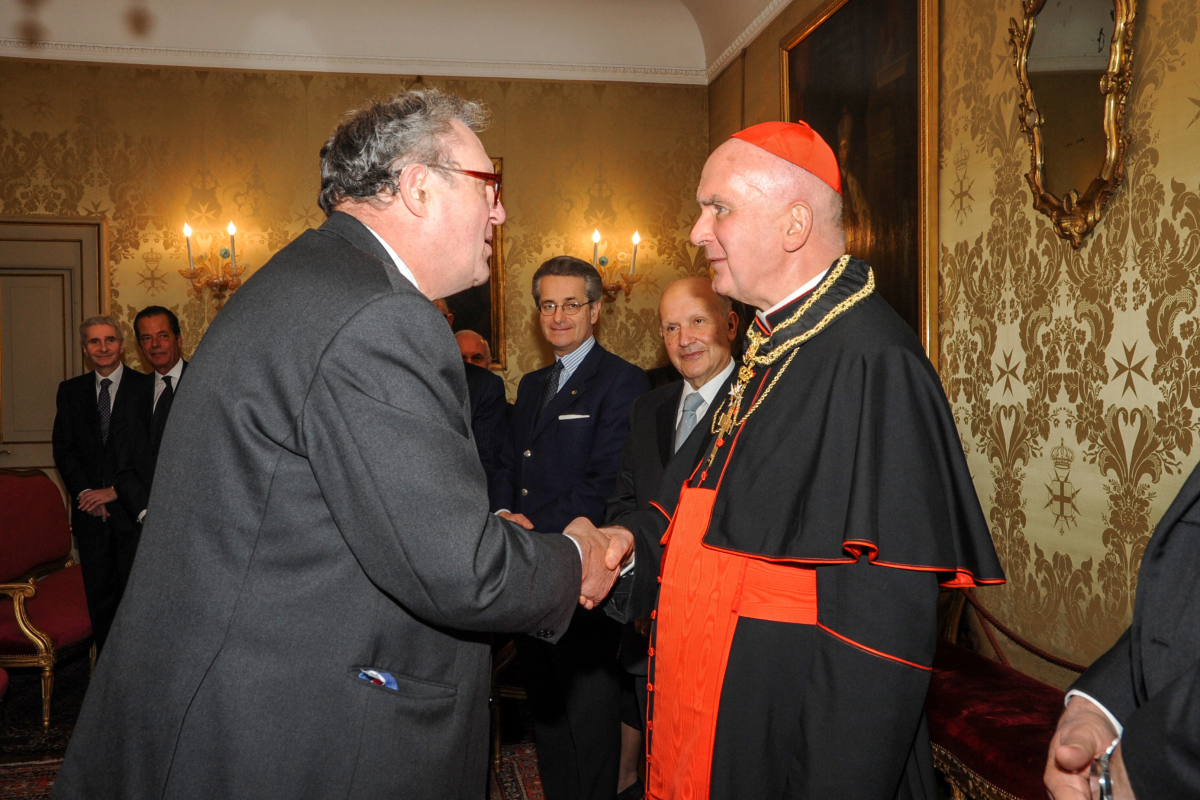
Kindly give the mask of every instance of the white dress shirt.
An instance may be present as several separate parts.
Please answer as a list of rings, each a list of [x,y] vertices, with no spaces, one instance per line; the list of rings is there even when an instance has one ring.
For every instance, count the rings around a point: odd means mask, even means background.
[[[388,243],[376,232],[364,223],[364,227],[379,241],[391,258],[394,264],[402,276],[410,282],[420,291],[420,288],[414,275],[405,263]]]
[[[561,357],[556,356],[556,360],[562,362],[563,369],[560,375],[556,392],[565,385],[571,376],[595,345],[595,337],[590,337],[573,351]]]
[[[110,398],[110,403],[115,404],[116,395],[120,384],[124,369],[123,362],[119,362],[117,367],[107,376],[101,376],[98,371],[94,372],[96,397],[98,402],[102,387],[101,386],[101,381],[106,379],[112,382],[109,388]]]
[[[165,386],[164,377],[170,377],[172,390],[173,393],[178,390],[178,386],[183,369],[183,361],[182,358],[164,375],[157,372],[153,372],[155,384],[152,410],[156,409],[159,399],[165,390]]]
[[[769,315],[784,307],[811,290],[817,286],[830,270],[826,269],[818,275],[803,285],[766,311],[758,311],[757,314],[763,325],[769,330],[771,327],[767,319]]]
[[[678,430],[684,410],[684,401],[690,394],[699,393],[703,399],[702,404],[696,408],[696,417],[698,421],[706,414],[709,407],[716,397],[721,387],[734,369],[735,365],[734,359],[730,358],[729,362],[722,371],[699,388],[695,389],[685,380],[675,416],[675,430]]]

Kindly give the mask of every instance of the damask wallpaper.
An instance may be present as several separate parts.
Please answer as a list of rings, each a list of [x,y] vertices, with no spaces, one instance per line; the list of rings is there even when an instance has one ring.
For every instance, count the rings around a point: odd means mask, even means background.
[[[954,0],[943,5],[942,35],[940,239],[942,375],[1009,584],[980,592],[985,603],[1023,635],[1063,656],[1086,665],[1107,649],[1130,622],[1140,560],[1151,531],[1200,456],[1196,435],[1200,419],[1200,329],[1197,311],[1200,246],[1200,50],[1194,4],[1188,0],[1139,0],[1134,45],[1134,81],[1126,118],[1131,140],[1125,184],[1111,201],[1105,218],[1079,252],[1068,247],[1033,208],[1024,175],[1029,170],[1029,149],[1018,125],[1016,80],[1007,45],[1008,20],[1022,13],[1017,0]],[[1071,676],[1008,647],[1019,667],[1063,685]]]
[[[1106,217],[1078,253],[1057,237],[1033,206],[1024,175],[1029,170],[1029,149],[1017,121],[1017,85],[1008,43],[1008,20],[1021,14],[1020,0],[942,0],[940,27],[940,257],[942,373],[980,499],[1010,582],[978,593],[999,618],[1036,644],[1072,661],[1088,664],[1109,647],[1131,620],[1139,564],[1151,531],[1200,456],[1200,287],[1200,47],[1192,0],[1139,0],[1134,48],[1134,83],[1126,121],[1132,140],[1126,182],[1110,203]],[[780,118],[779,39],[817,10],[823,0],[795,0],[745,51],[743,85],[733,66],[710,86],[710,108],[743,108],[745,125]],[[1074,675],[1046,664],[998,637],[1016,667],[1063,687]],[[737,129],[710,116],[710,151]]]
[[[131,67],[0,59],[0,215],[102,215],[110,224],[113,313],[128,326],[139,307],[154,303],[174,309],[181,318],[187,356],[193,351],[215,312],[178,272],[188,266],[182,224],[192,225],[197,255],[228,246],[227,222],[237,223],[237,261],[251,273],[292,238],[325,219],[316,204],[319,149],[344,110],[406,88],[414,78]],[[488,102],[495,122],[481,137],[490,154],[504,158],[506,223],[507,382],[512,394],[521,374],[549,362],[528,292],[532,273],[545,258],[565,253],[591,259],[593,228],[605,235],[599,253],[610,258],[631,250],[630,236],[639,230],[638,273],[645,275],[628,300],[606,301],[598,336],[605,347],[647,368],[665,360],[657,330],[656,307],[659,290],[675,277],[707,270],[702,254],[686,242],[696,208],[694,193],[706,147],[707,95],[703,87],[608,83],[427,79],[423,83]],[[308,313],[320,313],[317,297]]]

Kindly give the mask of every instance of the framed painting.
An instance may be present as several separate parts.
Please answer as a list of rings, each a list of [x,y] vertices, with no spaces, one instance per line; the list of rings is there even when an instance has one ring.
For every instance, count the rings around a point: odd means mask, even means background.
[[[504,263],[504,236],[503,225],[493,228],[492,253],[490,260],[490,278],[487,284],[470,288],[444,299],[455,318],[452,327],[455,332],[469,329],[478,333],[488,341],[492,356],[492,368],[501,370],[506,367],[506,347],[504,305],[505,278]],[[503,158],[491,158],[495,173],[502,174]],[[505,198],[502,184],[500,202]]]
[[[834,150],[841,167],[847,252],[872,264],[878,290],[917,333],[934,367],[938,365],[937,88],[937,0],[830,0],[781,40],[782,118],[789,121],[804,120],[826,140]]]

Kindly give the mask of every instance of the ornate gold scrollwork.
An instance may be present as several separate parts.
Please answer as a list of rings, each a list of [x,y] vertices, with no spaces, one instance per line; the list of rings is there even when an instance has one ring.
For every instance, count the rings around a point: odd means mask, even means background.
[[[1047,157],[1042,129],[1046,119],[1038,108],[1029,76],[1029,55],[1036,28],[1036,21],[1045,4],[1045,0],[1023,0],[1023,17],[1021,21],[1010,19],[1010,41],[1016,73],[1020,88],[1019,122],[1029,140],[1031,151],[1031,171],[1025,176],[1032,191],[1034,207],[1049,217],[1057,234],[1071,243],[1077,250],[1102,217],[1107,202],[1125,177],[1125,160],[1130,138],[1124,129],[1126,102],[1131,86],[1133,57],[1132,48],[1136,0],[1113,0],[1112,27],[1107,70],[1099,76],[1099,90],[1103,97],[1103,127],[1105,150],[1103,166],[1080,195],[1076,187],[1066,189],[1060,198],[1047,189],[1045,181]]]

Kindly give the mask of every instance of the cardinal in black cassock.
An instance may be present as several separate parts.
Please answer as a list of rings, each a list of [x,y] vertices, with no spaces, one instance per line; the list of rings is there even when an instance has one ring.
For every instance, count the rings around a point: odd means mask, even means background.
[[[828,145],[804,123],[765,123],[737,134],[709,157],[698,192],[702,210],[691,240],[707,248],[717,291],[762,309],[750,328],[738,377],[713,422],[713,440],[686,477],[682,492],[661,497],[657,510],[616,521],[637,536],[636,566],[611,597],[609,614],[632,619],[654,608],[647,733],[647,798],[781,798],[879,800],[936,798],[931,750],[923,712],[936,640],[936,600],[939,586],[967,587],[1004,581],[943,389],[913,332],[875,290],[868,264],[843,254],[838,167]],[[662,485],[680,486],[681,475],[667,475]]]

